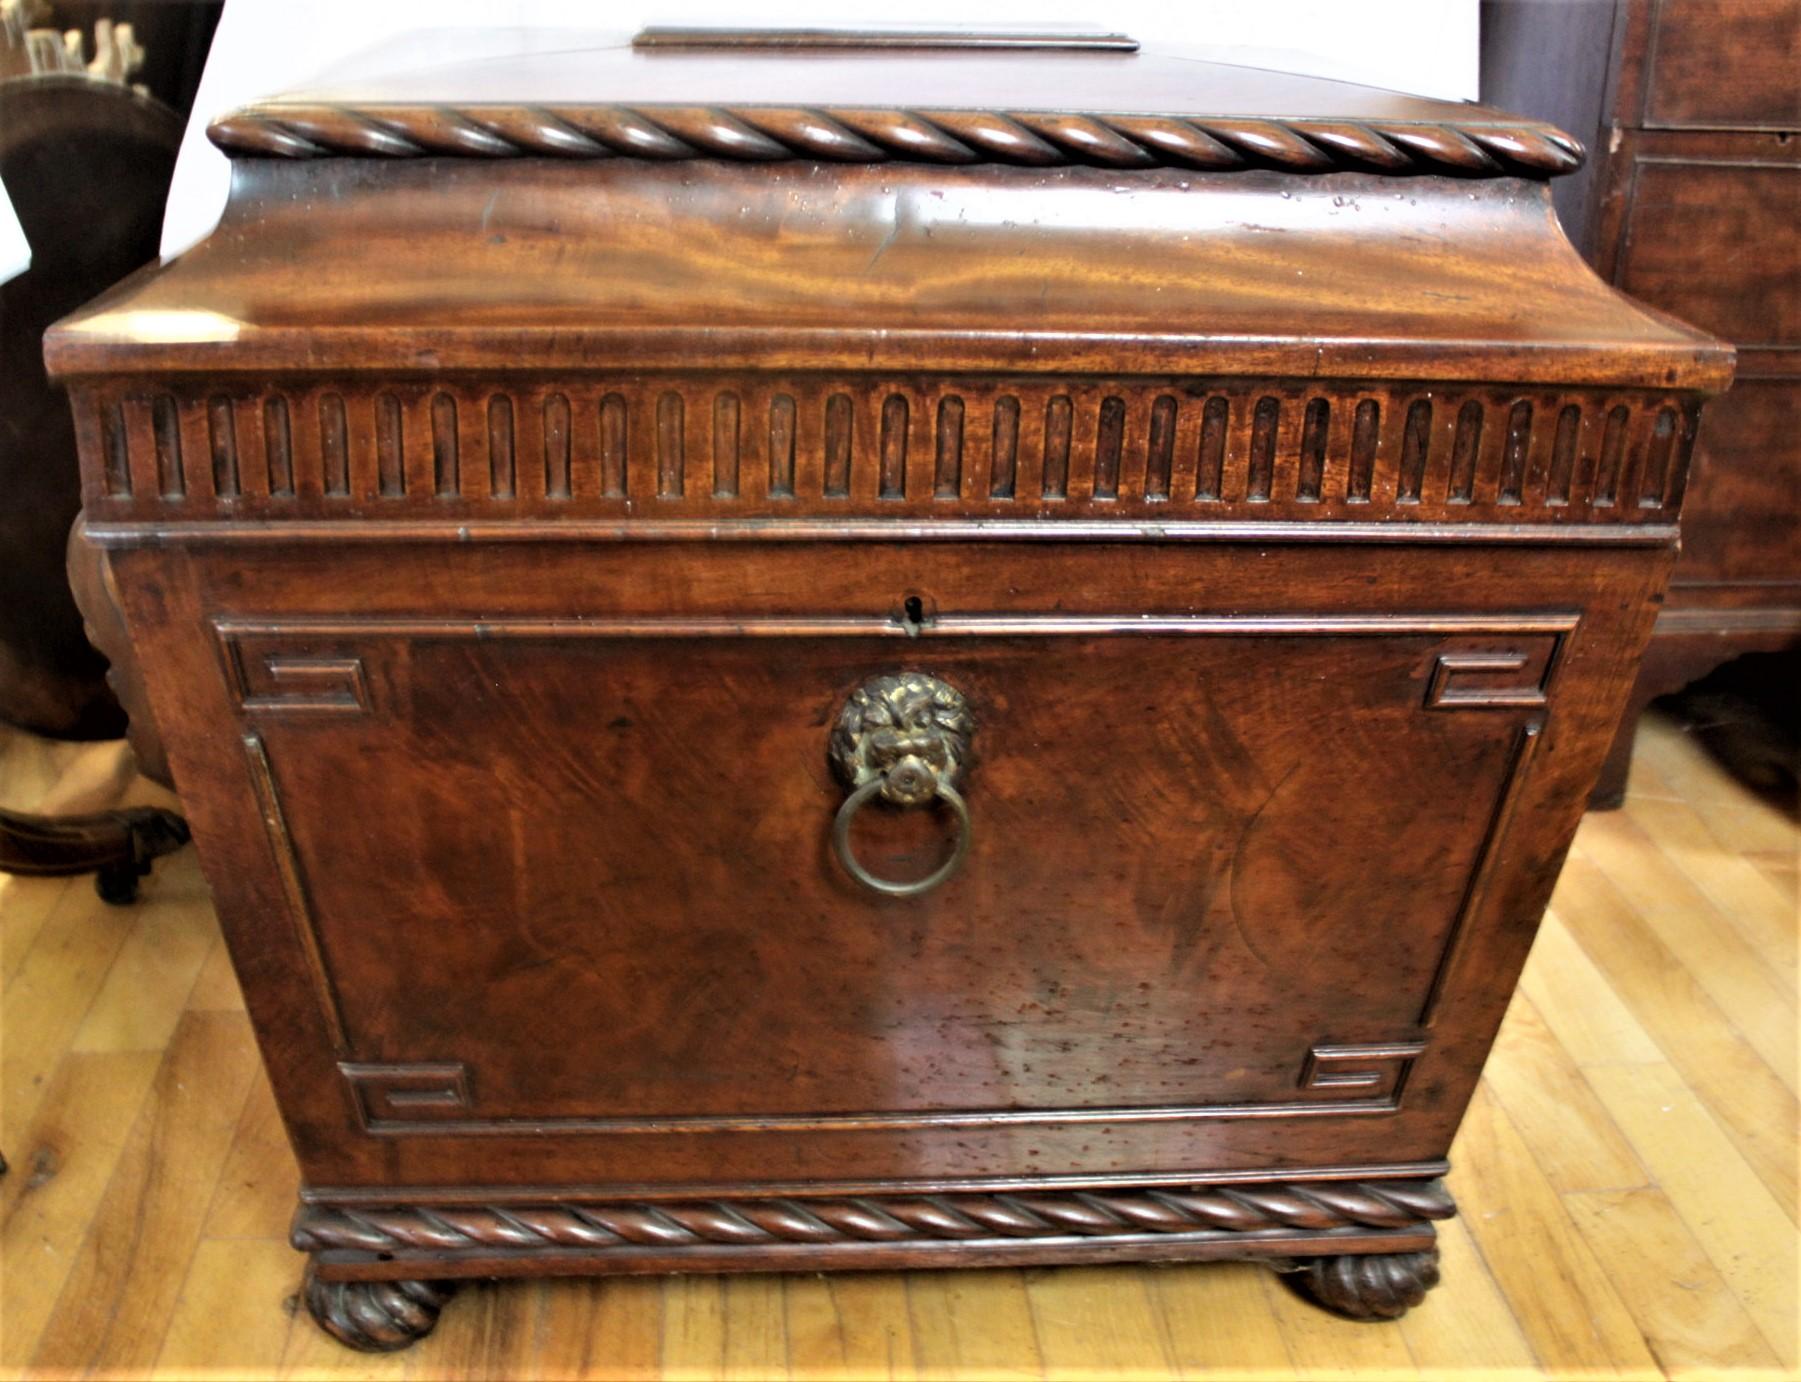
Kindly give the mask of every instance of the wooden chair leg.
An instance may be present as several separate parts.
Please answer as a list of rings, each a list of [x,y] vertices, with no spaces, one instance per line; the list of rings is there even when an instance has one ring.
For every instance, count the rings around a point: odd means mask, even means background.
[[[118,906],[136,898],[138,880],[149,872],[153,859],[180,849],[191,838],[185,819],[170,811],[152,807],[135,807],[67,817],[39,816],[0,809],[0,872],[31,876],[65,876],[91,872],[96,874],[96,889],[101,899]]]

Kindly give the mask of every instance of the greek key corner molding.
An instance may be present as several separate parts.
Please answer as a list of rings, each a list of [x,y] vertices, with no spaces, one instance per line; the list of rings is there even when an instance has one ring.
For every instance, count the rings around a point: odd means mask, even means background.
[[[665,1248],[1046,1238],[1143,1234],[1267,1234],[1272,1232],[1407,1228],[1454,1216],[1454,1204],[1440,1181],[1265,1183],[1183,1191],[1077,1192],[720,1200],[563,1205],[406,1206],[364,1209],[302,1204],[292,1227],[291,1244],[301,1251],[426,1252],[648,1247]]]
[[[1019,111],[772,107],[335,105],[270,103],[243,108],[212,122],[207,133],[216,146],[237,158],[391,157],[718,159],[749,162],[812,160],[859,163],[1094,165],[1113,168],[1179,167],[1215,171],[1271,167],[1300,174],[1342,171],[1541,179],[1572,172],[1584,162],[1583,145],[1555,127],[1536,121],[1381,122],[1287,118],[1188,117]]]

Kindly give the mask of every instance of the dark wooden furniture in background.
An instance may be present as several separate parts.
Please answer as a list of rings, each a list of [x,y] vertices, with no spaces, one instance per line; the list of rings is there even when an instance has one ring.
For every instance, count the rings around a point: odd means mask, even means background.
[[[153,860],[185,845],[190,837],[181,816],[157,807],[131,807],[79,815],[50,817],[0,809],[0,872],[28,876],[63,876],[94,873],[98,895],[108,903],[123,904],[136,899],[140,880],[149,872]]]
[[[1619,0],[1615,3],[1526,3],[1504,0],[1483,10],[1483,97],[1561,123],[1593,143],[1591,164],[1558,190],[1558,213],[1600,272],[1628,294],[1734,341],[1740,356],[1733,393],[1712,411],[1683,516],[1683,552],[1594,805],[1617,805],[1624,791],[1634,729],[1644,706],[1742,653],[1801,648],[1801,0]]]
[[[103,680],[105,661],[84,638],[79,614],[63,577],[64,547],[80,503],[75,440],[65,397],[45,377],[41,339],[47,326],[156,256],[164,203],[183,124],[177,112],[124,83],[80,70],[33,71],[28,47],[55,38],[54,59],[68,63],[59,33],[0,33],[0,55],[12,54],[11,69],[0,68],[0,172],[33,253],[30,267],[0,285],[0,719],[48,735],[85,738],[118,737],[124,718]]]
[[[64,550],[80,501],[74,432],[66,400],[45,375],[41,334],[54,320],[156,256],[164,199],[183,125],[177,112],[128,84],[142,55],[128,29],[106,29],[91,73],[57,31],[25,30],[15,9],[0,28],[0,175],[32,250],[32,265],[0,286],[0,719],[46,734],[80,738],[114,737],[125,731],[125,717],[107,682],[135,682],[122,625],[109,644],[117,660],[111,669],[88,639],[64,574]],[[94,872],[100,896],[113,903],[131,901],[152,860],[186,843],[187,825],[173,812],[149,807],[57,818],[0,810],[0,872],[47,875]],[[166,783],[166,765],[147,715],[131,731],[145,771]],[[88,606],[106,619],[102,600]]]
[[[210,240],[57,326],[47,356],[73,394],[91,539],[105,550],[302,1171],[309,1306],[346,1343],[397,1348],[430,1328],[452,1280],[488,1276],[1260,1258],[1350,1316],[1395,1317],[1434,1282],[1446,1155],[1624,703],[1668,573],[1700,403],[1730,378],[1726,346],[1630,303],[1589,272],[1548,215],[1547,179],[1581,160],[1567,135],[1489,110],[1101,47],[964,49],[663,45],[469,65],[255,106],[212,128],[236,162],[232,204]]]
[[[0,872],[29,876],[65,876],[94,873],[97,894],[108,903],[123,905],[137,900],[140,881],[149,874],[155,860],[187,845],[191,836],[186,822],[176,811],[138,805],[80,814],[46,815],[0,809]],[[148,705],[148,700],[103,551],[87,541],[79,519],[68,543],[68,580],[85,615],[85,632],[107,660],[105,679],[126,715],[130,759],[136,769],[155,782],[172,785],[167,760]]]

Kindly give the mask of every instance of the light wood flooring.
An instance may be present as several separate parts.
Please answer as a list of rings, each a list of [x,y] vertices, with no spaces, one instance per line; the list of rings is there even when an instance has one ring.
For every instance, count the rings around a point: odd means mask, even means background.
[[[293,1309],[302,1261],[284,1242],[297,1179],[191,849],[162,863],[135,908],[106,908],[86,881],[0,879],[3,1040],[0,1141],[12,1168],[0,1181],[0,1371],[33,1376],[806,1377],[1451,1376],[1795,1376],[1797,1368],[1797,828],[1723,774],[1674,722],[1653,717],[1640,735],[1627,808],[1586,819],[1514,1006],[1458,1141],[1450,1183],[1463,1211],[1443,1232],[1444,1284],[1398,1326],[1342,1323],[1293,1298],[1266,1270],[1244,1265],[539,1283],[470,1288],[450,1304],[435,1335],[407,1354],[374,1358],[342,1351]],[[155,799],[154,787],[123,780],[117,747],[55,745],[17,734],[0,736],[0,800],[19,806]]]

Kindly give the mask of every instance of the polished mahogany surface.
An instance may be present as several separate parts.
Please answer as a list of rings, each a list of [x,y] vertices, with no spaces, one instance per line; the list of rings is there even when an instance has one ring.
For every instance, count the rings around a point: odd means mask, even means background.
[[[391,1348],[430,1328],[448,1279],[476,1275],[1262,1257],[1345,1314],[1392,1318],[1437,1280],[1431,1222],[1453,1212],[1438,1176],[1607,744],[1669,569],[1702,402],[1730,377],[1729,350],[1603,286],[1561,237],[1541,178],[1576,156],[1567,138],[1501,115],[1115,52],[703,55],[622,50],[255,106],[214,128],[238,161],[232,208],[210,241],[71,318],[49,340],[82,436],[87,532],[115,581],[306,1182],[294,1243],[314,1255],[313,1313],[348,1343]],[[936,109],[978,75],[991,105]]]
[[[60,328],[50,352],[59,371],[164,369],[176,361],[274,369],[300,352],[316,366],[449,371],[578,362],[586,366],[818,368],[852,356],[864,367],[1231,372],[1367,377],[1404,367],[1410,375],[1470,379],[1503,364],[1509,378],[1711,388],[1722,378],[1704,341],[1623,299],[1589,274],[1552,222],[1542,188],[1508,179],[1473,181],[1425,199],[1418,184],[1353,172],[1298,178],[1277,173],[925,167],[709,166],[677,163],[262,161],[237,174],[243,198],[212,237],[163,273],[104,297]]]
[[[344,546],[323,563],[303,545],[193,549],[177,580],[153,550],[116,553],[129,614],[160,607],[204,634],[147,649],[155,687],[185,686],[180,714],[241,731],[190,737],[180,780],[234,782],[196,831],[250,861],[268,852],[266,811],[279,810],[286,874],[254,869],[214,879],[225,912],[274,919],[301,905],[323,968],[315,988],[285,925],[252,925],[240,962],[285,977],[262,1016],[290,1124],[314,1184],[443,1186],[468,1178],[613,1187],[811,1178],[845,1183],[1402,1163],[1441,1158],[1557,861],[1520,857],[1497,876],[1497,818],[1511,817],[1513,851],[1573,825],[1662,553],[1591,553],[1579,580],[1523,551],[1343,547],[973,543],[499,544],[471,548]],[[824,748],[839,702],[869,671],[925,668],[971,699],[973,852],[959,877],[921,899],[884,899],[852,884],[826,850],[837,787]],[[859,851],[879,873],[918,877],[943,851],[950,823],[933,813],[890,812],[866,820]],[[392,1089],[449,1090],[408,1110]],[[437,598],[394,593],[395,570]],[[1315,1048],[1353,1048],[1316,1072]],[[351,1089],[364,1136],[343,1130]]]

